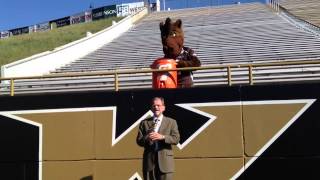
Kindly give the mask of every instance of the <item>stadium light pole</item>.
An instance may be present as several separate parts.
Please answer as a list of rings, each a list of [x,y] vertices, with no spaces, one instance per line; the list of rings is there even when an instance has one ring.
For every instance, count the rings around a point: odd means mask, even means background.
[[[89,9],[93,9],[94,7],[94,6],[93,2],[90,2]]]
[[[165,5],[165,0],[163,0],[164,12],[166,10]]]

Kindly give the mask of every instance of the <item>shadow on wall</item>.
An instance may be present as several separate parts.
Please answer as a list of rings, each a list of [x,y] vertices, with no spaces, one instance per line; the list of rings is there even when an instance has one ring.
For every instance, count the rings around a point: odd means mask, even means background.
[[[81,180],[93,180],[93,176],[91,175],[89,176],[87,176],[80,179]]]

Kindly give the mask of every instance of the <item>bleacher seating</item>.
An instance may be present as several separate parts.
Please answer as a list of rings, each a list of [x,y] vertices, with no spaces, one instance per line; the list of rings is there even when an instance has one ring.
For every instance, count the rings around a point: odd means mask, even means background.
[[[185,35],[185,45],[193,48],[196,52],[204,65],[227,63],[237,63],[280,60],[287,59],[310,58],[319,57],[320,43],[318,39],[311,35],[294,28],[283,19],[277,15],[270,12],[268,8],[261,4],[252,4],[250,5],[231,6],[222,8],[203,8],[180,10],[168,12],[155,13],[150,15],[139,23],[131,30],[113,42],[73,63],[59,69],[55,72],[73,72],[128,68],[138,68],[145,67],[152,63],[156,58],[163,56],[160,37],[159,26],[159,22],[165,20],[166,17],[177,18],[182,18]],[[302,49],[310,53],[301,53]]]
[[[304,20],[315,25],[320,26],[320,1],[318,0],[281,0],[280,3],[281,6],[291,13]]]
[[[320,59],[320,40],[318,36],[295,26],[283,16],[272,11],[268,6],[258,3],[250,3],[252,4],[231,5],[219,7],[205,7],[152,13],[139,22],[130,30],[112,42],[72,63],[56,70],[53,74],[76,72],[103,71],[108,70],[140,69],[147,68],[157,58],[163,56],[159,27],[159,23],[169,17],[173,19],[182,19],[185,36],[185,46],[193,48],[204,66],[226,64],[237,64],[299,60],[313,60]],[[83,78],[58,78],[50,80],[40,80],[36,82],[32,80],[24,80],[16,83],[16,93],[25,90],[34,92],[65,91],[100,89],[113,89],[113,77],[98,76]],[[316,74],[320,72],[319,66],[312,65],[296,65],[291,68],[282,66],[265,68],[258,68],[254,69],[256,82],[297,81],[305,79],[316,80],[320,79]],[[198,70],[195,74],[195,86],[203,85],[226,84],[226,70]],[[142,73],[141,74],[119,75],[120,89],[131,88],[151,88],[151,73]],[[244,68],[232,69],[233,83],[248,83],[248,70]],[[295,73],[304,72],[298,77]]]

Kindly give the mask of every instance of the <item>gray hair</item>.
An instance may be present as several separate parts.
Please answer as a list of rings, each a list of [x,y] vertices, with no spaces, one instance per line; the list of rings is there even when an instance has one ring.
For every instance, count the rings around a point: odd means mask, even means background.
[[[162,105],[165,105],[165,102],[163,97],[154,97],[153,99],[152,97],[151,105],[153,105],[153,102],[158,99],[162,102]]]

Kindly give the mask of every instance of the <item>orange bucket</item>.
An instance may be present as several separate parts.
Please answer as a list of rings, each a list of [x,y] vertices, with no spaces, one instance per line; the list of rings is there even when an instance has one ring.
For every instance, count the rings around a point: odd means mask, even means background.
[[[153,88],[157,89],[166,88],[177,88],[177,71],[169,71],[167,72],[153,72],[152,76],[153,80]],[[156,60],[155,60],[151,66],[152,69],[175,69],[176,67],[176,61],[172,59],[160,58]]]

